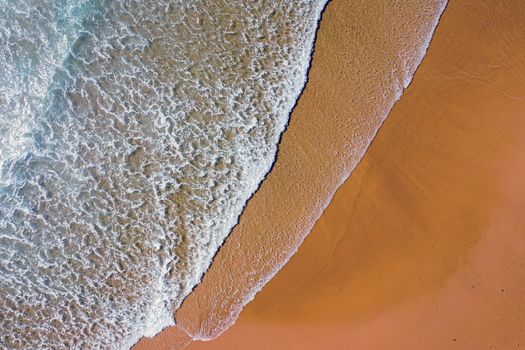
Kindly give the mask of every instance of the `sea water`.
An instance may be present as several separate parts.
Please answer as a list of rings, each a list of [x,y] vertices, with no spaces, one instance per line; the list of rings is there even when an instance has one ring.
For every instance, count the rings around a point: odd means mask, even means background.
[[[304,86],[315,32],[325,0],[268,1],[228,0],[207,1],[187,0],[131,1],[91,0],[0,0],[0,349],[127,349],[143,335],[152,336],[174,322],[173,312],[200,279],[223,241],[235,224],[245,204],[275,160],[279,139],[295,102]]]

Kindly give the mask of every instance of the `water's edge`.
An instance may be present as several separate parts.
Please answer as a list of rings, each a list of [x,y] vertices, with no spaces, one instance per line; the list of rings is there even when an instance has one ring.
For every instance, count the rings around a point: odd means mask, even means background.
[[[199,334],[194,334],[182,325],[177,326],[194,340],[209,341],[214,339],[219,336],[231,327],[235,322],[244,307],[255,298],[257,294],[284,266],[295,254],[324,211],[330,204],[339,189],[355,170],[366,153],[383,124],[395,105],[400,99],[413,80],[428,51],[438,25],[446,9],[448,2],[446,1],[440,9],[434,21],[431,25],[432,29],[430,33],[423,42],[421,49],[417,58],[416,68],[408,80],[404,81],[402,90],[393,101],[389,109],[385,111],[381,124],[373,134],[368,141],[368,145],[360,155],[360,159],[356,166],[352,169],[346,169],[346,173],[344,173],[331,196],[327,198],[317,212],[313,213],[312,218],[313,218],[301,240],[290,252],[286,259],[275,266],[271,273],[266,275],[253,290],[242,302],[231,316],[229,321],[221,324],[222,328],[215,330],[218,331],[211,336]],[[315,52],[315,43],[317,42],[319,30],[321,29],[323,17],[326,9],[332,1],[330,0],[325,5],[321,13],[316,30],[314,43],[312,47],[308,71],[309,73],[313,63]],[[308,74],[306,82],[292,110],[285,130],[287,129],[293,116],[293,112],[299,103],[302,96],[308,85]],[[249,201],[247,201],[236,225],[231,231],[234,231],[240,220]],[[271,169],[273,169],[279,158],[278,152]],[[262,186],[269,173],[268,172],[259,185],[258,189]],[[284,132],[283,132],[279,141],[278,147],[280,146]],[[257,191],[249,198],[251,200]],[[224,241],[220,248],[224,248]],[[213,262],[209,269],[213,267]],[[218,251],[214,258],[218,255]]]

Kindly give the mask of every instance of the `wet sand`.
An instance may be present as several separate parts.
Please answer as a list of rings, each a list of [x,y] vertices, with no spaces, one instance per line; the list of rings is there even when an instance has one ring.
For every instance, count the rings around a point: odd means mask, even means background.
[[[201,283],[186,300],[176,314],[177,325],[195,339],[213,338],[228,328],[236,319],[240,310],[288,260],[306,236],[339,187],[359,162],[379,127],[411,78],[423,56],[444,4],[444,0],[428,3],[415,0],[389,6],[382,0],[358,0],[350,2],[335,0],[328,5],[316,43],[316,49],[308,84],[292,116],[289,127],[281,142],[278,159],[272,171],[247,206],[238,225],[227,240]],[[172,337],[179,333],[173,327],[158,338]],[[147,339],[136,348],[147,344]]]
[[[196,339],[209,339],[217,336],[233,323],[241,309],[289,259],[307,235],[337,190],[361,159],[380,126],[410,80],[424,55],[445,1],[424,2],[414,1],[386,3],[382,0],[358,0],[350,2],[335,0],[328,5],[320,28],[308,84],[291,118],[291,122],[280,144],[278,159],[270,174],[247,206],[238,225],[227,240],[201,283],[185,301],[176,316],[179,326]]]
[[[355,172],[340,190],[300,250],[244,311],[236,325],[218,339],[208,343],[195,342],[187,349],[308,349],[353,347],[378,349],[409,348],[511,349],[525,345],[523,308],[525,304],[524,290],[525,222],[521,217],[525,204],[524,166],[525,162],[525,63],[523,54],[525,9],[522,3],[515,1],[503,5],[494,0],[481,6],[471,3],[451,1],[441,21],[430,49],[412,84],[397,104]],[[146,341],[136,348],[174,349],[172,341],[189,342],[189,338],[175,327],[153,340]],[[206,314],[186,304],[177,316],[183,328],[202,327]],[[214,291],[233,292],[224,283]],[[212,319],[213,328],[221,320]]]
[[[395,349],[518,349],[525,346],[525,198],[525,18],[525,3],[518,1],[501,2],[493,0],[480,5],[474,2],[451,1],[441,21],[429,51],[412,84],[395,107],[356,170],[340,190],[296,255],[246,308],[235,326],[215,341],[193,343],[188,349]]]

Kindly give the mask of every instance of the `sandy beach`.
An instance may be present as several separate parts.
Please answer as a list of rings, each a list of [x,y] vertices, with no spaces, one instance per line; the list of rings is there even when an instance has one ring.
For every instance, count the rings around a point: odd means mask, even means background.
[[[410,86],[396,105],[353,174],[340,189],[295,256],[244,310],[236,324],[215,341],[193,343],[186,349],[337,349],[343,347],[385,349],[513,349],[525,345],[523,312],[525,283],[522,277],[525,271],[525,223],[521,214],[524,208],[525,142],[525,32],[525,7],[520,1],[473,3],[450,1],[438,27],[428,53]],[[239,248],[247,249],[243,237],[256,232],[271,236],[281,223],[280,217],[289,218],[296,225],[308,215],[308,206],[279,207],[279,196],[288,197],[294,182],[312,180],[311,174],[300,179],[288,176],[304,165],[291,161],[279,163],[254,198],[202,283],[176,314],[181,327],[191,334],[210,334],[229,323],[230,314],[216,315],[224,294],[235,293],[237,275],[227,261],[239,259]],[[326,58],[314,61],[309,88],[294,114],[336,115],[356,103],[340,86],[349,76],[338,78],[341,66]],[[323,133],[322,125],[301,125],[301,117],[293,120],[282,144],[280,158],[287,160],[286,154],[304,154],[315,164],[327,168],[317,168],[320,174],[342,172],[329,158],[325,165],[308,151],[310,146],[338,153],[338,141]],[[341,38],[360,26],[346,27],[340,23],[356,23],[349,5],[334,1],[325,14],[316,52],[320,57],[338,53],[352,62],[352,46],[343,47]],[[175,349],[191,342],[187,334],[174,327],[155,339],[142,342],[136,349]],[[376,101],[365,100],[367,85],[353,91],[363,96],[362,112]],[[263,255],[264,249],[257,240],[249,249]],[[362,131],[364,140],[374,134],[373,128]],[[345,166],[360,161],[355,153]],[[294,245],[291,238],[281,255]],[[257,220],[266,215],[276,220]],[[350,77],[360,72],[348,71]]]
[[[524,27],[519,25],[525,18],[525,8],[517,1],[502,5],[494,1],[483,6],[451,1],[434,38],[429,53],[408,90],[392,112],[357,170],[339,191],[331,204],[295,257],[243,312],[237,324],[222,337],[212,342],[191,345],[188,349],[267,349],[272,348],[301,349],[340,348],[344,345],[359,349],[517,349],[525,344],[523,311],[525,283],[522,277],[525,271],[525,223],[521,214],[525,208],[525,153],[525,99]]]

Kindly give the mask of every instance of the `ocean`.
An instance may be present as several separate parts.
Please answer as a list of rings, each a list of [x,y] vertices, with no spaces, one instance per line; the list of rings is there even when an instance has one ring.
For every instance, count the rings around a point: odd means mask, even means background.
[[[152,336],[175,322],[173,312],[198,283],[250,198],[275,160],[278,142],[294,105],[305,84],[313,42],[324,0],[270,1],[132,1],[0,0],[0,330],[1,349],[128,349],[143,336]]]

